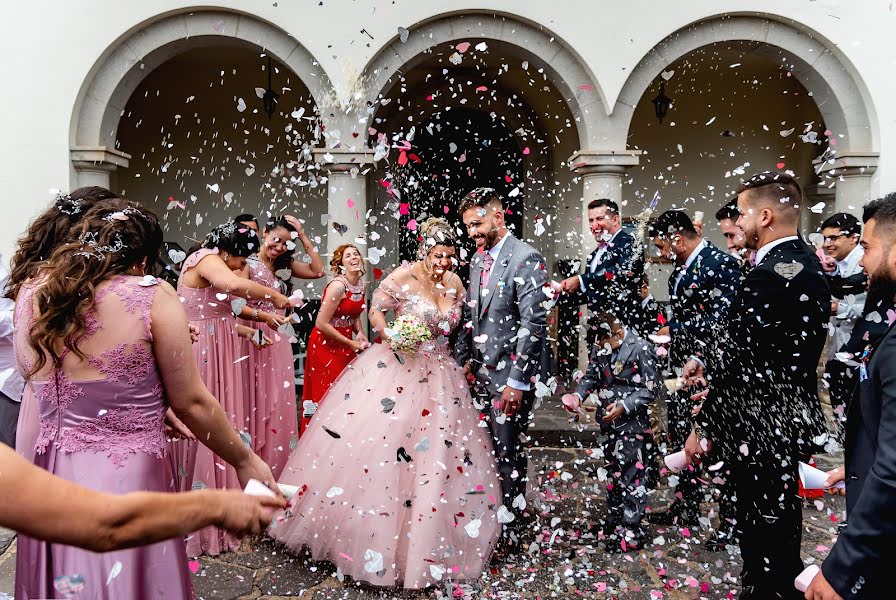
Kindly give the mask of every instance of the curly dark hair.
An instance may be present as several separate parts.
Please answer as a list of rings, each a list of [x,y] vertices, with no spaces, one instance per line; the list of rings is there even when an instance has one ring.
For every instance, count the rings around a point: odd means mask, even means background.
[[[15,300],[23,283],[34,277],[40,267],[50,256],[58,245],[68,241],[72,227],[80,222],[84,215],[98,203],[102,201],[118,199],[118,195],[106,188],[96,186],[80,187],[67,194],[60,194],[48,209],[35,219],[18,241],[16,251],[11,260],[11,272],[4,292],[6,297]]]
[[[58,246],[45,265],[52,276],[45,278],[34,291],[36,316],[29,332],[29,342],[38,357],[27,377],[43,369],[49,359],[57,368],[61,365],[64,348],[85,359],[78,346],[87,331],[85,314],[94,304],[96,291],[99,285],[114,276],[126,273],[128,269],[145,261],[148,266],[157,262],[162,245],[163,233],[158,219],[155,214],[132,203],[119,200],[99,204],[88,210],[72,233],[71,241]]]

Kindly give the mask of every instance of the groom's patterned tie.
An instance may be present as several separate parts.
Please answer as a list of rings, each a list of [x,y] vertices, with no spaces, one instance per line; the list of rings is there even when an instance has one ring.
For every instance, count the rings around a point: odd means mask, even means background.
[[[494,262],[493,256],[487,251],[485,251],[482,263],[480,282],[480,288],[488,288],[490,272]]]

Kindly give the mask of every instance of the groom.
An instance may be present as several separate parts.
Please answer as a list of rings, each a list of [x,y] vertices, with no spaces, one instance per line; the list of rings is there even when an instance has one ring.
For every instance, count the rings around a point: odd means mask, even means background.
[[[540,374],[541,355],[546,338],[545,293],[543,289],[548,283],[544,258],[534,248],[512,235],[506,227],[502,200],[493,188],[476,188],[467,194],[460,203],[459,211],[469,235],[475,242],[477,251],[471,262],[469,292],[464,308],[464,320],[455,349],[455,357],[473,384],[473,395],[479,405],[487,408],[488,424],[493,438],[501,483],[504,506],[513,513],[515,519],[506,526],[505,544],[515,544],[525,527],[524,513],[527,476],[527,455],[521,439],[527,431],[534,398],[534,378]]]

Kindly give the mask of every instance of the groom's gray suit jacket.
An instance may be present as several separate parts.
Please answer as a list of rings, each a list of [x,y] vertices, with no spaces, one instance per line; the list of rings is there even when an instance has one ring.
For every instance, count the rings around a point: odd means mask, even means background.
[[[476,253],[471,262],[469,292],[464,308],[464,318],[455,347],[455,357],[461,366],[470,359],[473,371],[479,381],[487,386],[490,396],[499,395],[510,378],[533,386],[533,376],[540,375],[544,379],[547,374],[541,374],[542,354],[547,338],[545,305],[549,299],[543,289],[548,280],[544,258],[537,250],[509,233],[492,267],[487,289],[480,290],[483,253]]]

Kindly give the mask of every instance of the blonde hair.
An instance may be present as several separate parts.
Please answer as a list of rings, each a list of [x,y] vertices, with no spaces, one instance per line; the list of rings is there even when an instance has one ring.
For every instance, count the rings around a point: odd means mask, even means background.
[[[423,260],[435,246],[442,245],[454,247],[457,241],[457,236],[456,232],[449,222],[442,218],[436,217],[430,217],[420,226],[420,242],[417,253],[419,259]]]
[[[343,274],[343,267],[342,263],[344,254],[349,248],[353,248],[360,254],[360,250],[354,244],[343,244],[334,249],[330,263],[332,272],[337,276]],[[362,275],[366,273],[365,269],[363,267],[363,260],[362,262],[362,267],[361,271]]]

